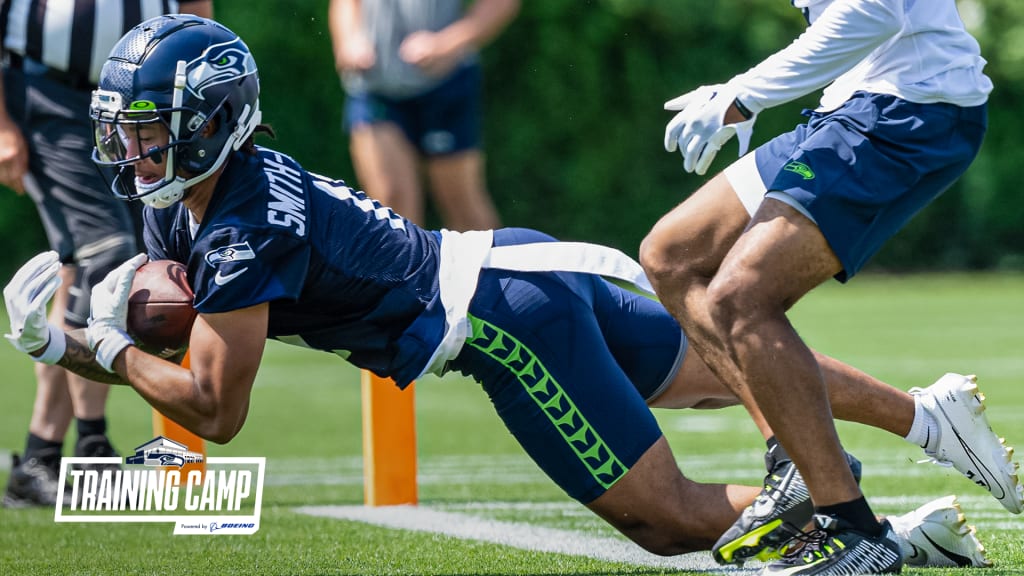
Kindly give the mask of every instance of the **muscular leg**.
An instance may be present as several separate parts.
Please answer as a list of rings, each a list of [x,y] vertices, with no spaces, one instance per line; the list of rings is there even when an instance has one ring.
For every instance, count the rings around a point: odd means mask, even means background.
[[[751,318],[742,318],[738,304],[754,309],[754,301],[732,302],[732,317],[712,319],[713,301],[709,299],[708,290],[725,257],[747,227],[750,219],[725,175],[719,174],[656,224],[641,246],[641,261],[658,292],[661,301],[677,319],[689,336],[693,347],[742,402],[766,435],[772,432],[763,422],[757,402],[746,385],[730,350],[723,348],[717,327],[732,320],[743,321],[736,328],[751,329]],[[842,381],[867,382],[869,387],[859,391],[857,386],[847,386],[837,389],[837,400],[846,407],[838,410],[836,415],[869,422],[873,417],[867,410],[856,406],[855,401],[882,384],[832,359],[819,366],[785,319],[785,310],[806,291],[829,276],[832,268],[826,263],[805,289],[785,296],[775,305],[773,321],[780,335],[771,341],[755,330],[743,336],[751,339],[743,353],[749,353],[750,347],[763,346],[770,341],[778,358],[795,363],[811,374],[811,382],[821,383],[821,371]],[[900,434],[907,432],[913,413],[913,404],[909,396],[902,396],[885,413],[899,412],[894,419],[881,423],[898,429],[893,432]],[[723,280],[717,286],[716,299],[736,298],[735,288]],[[819,427],[830,416],[829,412],[816,414]],[[783,334],[795,347],[794,351],[780,344]],[[792,396],[797,389],[793,389],[770,401]],[[832,423],[826,425],[833,430],[830,442],[838,446]],[[820,233],[808,220],[807,224],[820,240]],[[816,400],[827,408],[827,397],[823,403],[820,395]],[[793,378],[786,376],[784,386]]]
[[[418,154],[399,127],[391,123],[360,124],[351,131],[350,149],[356,174],[363,189],[368,195],[407,219],[421,226],[425,221],[423,196],[419,177]]]
[[[684,477],[679,470],[665,438],[661,437],[637,462],[626,475],[601,496],[589,503],[587,507],[646,550],[662,555],[673,555],[702,550],[708,550],[721,535],[739,516],[741,511],[753,501],[760,489],[747,486],[697,483]]]
[[[737,518],[741,510],[752,502],[760,489],[745,486],[695,483],[679,472],[666,440],[663,436],[652,446],[620,481],[587,507],[644,548],[655,553],[669,555],[708,549]],[[902,437],[908,433],[913,415],[913,398],[908,394],[823,354],[814,353],[828,384],[834,415],[838,418],[874,426]],[[739,403],[737,398],[716,377],[697,354],[688,354],[672,385],[650,405],[659,408],[718,408]]]
[[[799,336],[786,317],[787,310],[809,291],[839,272],[842,266],[815,224],[787,204],[769,199],[762,203],[748,228],[727,255],[706,293],[712,324],[706,328],[717,336],[701,344],[718,360],[718,374],[734,389],[751,395],[780,442],[787,450],[802,473],[816,506],[825,506],[854,500],[861,497],[861,492],[849,468],[833,422],[824,378],[812,352]]]
[[[829,399],[833,414],[837,419],[865,424],[904,438],[909,432],[914,418],[914,399],[909,393],[891,386],[867,374],[826,355],[814,351],[815,359],[820,367],[829,391]],[[715,409],[740,404],[739,399],[707,366],[698,354],[689,353],[686,357],[681,368],[668,388],[648,405],[652,407],[668,409]],[[751,413],[765,438],[772,436],[772,431],[763,420],[758,409]]]
[[[68,389],[70,393],[75,418],[79,420],[96,420],[105,416],[105,405],[110,389],[108,385],[85,379],[73,373],[67,373]]]
[[[869,425],[889,432],[902,438],[909,434],[913,423],[915,411],[915,400],[909,393],[891,386],[859,370],[828,356],[815,352],[815,357],[828,386],[829,399],[834,417],[841,420]]]
[[[640,249],[640,261],[655,288],[661,302],[680,323],[688,336],[708,365],[715,369],[716,362],[706,356],[706,351],[701,343],[714,337],[710,313],[706,299],[707,288],[728,252],[748,225],[750,218],[725,176],[719,173],[686,200],[659,220],[642,242]]]
[[[72,417],[80,419],[97,419],[105,416],[105,404],[109,391],[109,385],[89,381],[58,366],[36,363],[37,389],[37,398],[29,431],[47,440],[59,441],[63,439]],[[74,284],[76,269],[74,265],[64,265],[60,272],[63,282],[52,302],[49,321],[63,326],[65,330],[73,330],[79,327],[66,324],[65,320],[70,287]],[[47,390],[46,396],[51,397],[41,405],[39,395],[43,388]],[[37,430],[46,431],[46,435],[40,434]]]
[[[657,554],[670,555],[708,549],[739,516],[740,511],[751,503],[761,489],[747,486],[698,483],[688,479],[680,472],[663,436],[639,460],[622,479],[587,507],[642,547]],[[816,354],[827,382],[836,417],[874,426],[904,437],[908,433],[913,414],[913,400],[910,395],[824,355]],[[688,354],[673,384],[650,405],[659,408],[718,408],[739,403],[734,394],[710,371],[697,354]]]
[[[749,215],[724,174],[718,174],[682,203],[659,220],[640,246],[640,261],[655,288],[661,302],[678,321],[688,336],[692,347],[717,376],[743,404],[764,435],[771,434],[753,398],[745,388],[734,386],[729,376],[722,373],[731,361],[706,343],[717,339],[707,299],[707,289],[725,257],[750,222]]]
[[[473,149],[449,155],[432,157],[427,160],[427,172],[431,185],[431,191],[446,227],[461,231],[494,229],[500,227],[500,220],[496,209],[486,187],[484,172],[484,158],[480,150]]]

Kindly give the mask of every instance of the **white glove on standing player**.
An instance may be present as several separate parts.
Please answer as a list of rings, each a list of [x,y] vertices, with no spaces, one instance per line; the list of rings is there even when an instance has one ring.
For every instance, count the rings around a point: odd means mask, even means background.
[[[34,257],[21,267],[3,290],[4,297],[10,321],[10,333],[4,335],[17,350],[30,355],[46,347],[42,355],[32,356],[35,360],[49,364],[54,364],[64,355],[66,343],[62,329],[49,323],[47,319],[47,305],[62,282],[59,273],[61,266],[57,252],[49,250]]]
[[[730,124],[724,124],[725,115],[731,105],[735,102],[742,113],[749,112],[738,99],[738,90],[729,84],[718,84],[700,87],[665,103],[665,110],[678,110],[679,112],[666,126],[664,144],[666,151],[673,152],[678,148],[683,157],[685,170],[701,175],[705,173],[719,150],[733,135],[737,135],[739,144],[739,157],[747,153],[757,113],[751,113],[746,121]]]
[[[104,279],[93,287],[90,304],[91,312],[86,333],[89,346],[95,353],[97,363],[109,372],[113,372],[112,364],[118,353],[134,342],[127,333],[127,305],[132,283],[136,270],[149,259],[145,254],[138,254],[108,273]]]

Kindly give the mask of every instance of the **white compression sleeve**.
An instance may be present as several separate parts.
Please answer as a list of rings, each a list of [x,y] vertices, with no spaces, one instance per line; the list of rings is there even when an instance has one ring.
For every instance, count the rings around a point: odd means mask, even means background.
[[[777,52],[746,72],[733,78],[729,83],[736,85],[742,94],[743,103],[756,114],[764,109],[783,104],[822,88],[855,66],[874,50],[901,30],[903,15],[902,2],[898,0],[838,0],[830,6],[795,40],[787,47]]]

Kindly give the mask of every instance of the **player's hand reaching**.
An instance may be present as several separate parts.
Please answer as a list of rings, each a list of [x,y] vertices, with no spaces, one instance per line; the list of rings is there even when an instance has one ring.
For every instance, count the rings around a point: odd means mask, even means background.
[[[92,288],[90,316],[86,333],[88,344],[95,353],[97,362],[109,372],[113,372],[112,364],[118,353],[134,343],[126,330],[128,299],[136,270],[149,259],[145,254],[138,254],[108,273],[104,279]]]
[[[666,102],[664,106],[666,110],[679,111],[666,127],[664,143],[666,151],[673,152],[678,148],[684,160],[684,170],[704,175],[720,148],[734,135],[738,137],[740,157],[747,152],[757,113],[750,113],[739,100],[737,90],[728,84],[715,84],[701,87]]]
[[[4,335],[18,351],[33,355],[43,350],[42,356],[35,356],[36,360],[52,364],[59,360],[65,349],[65,343],[63,332],[59,327],[49,324],[47,318],[47,306],[62,281],[59,275],[61,264],[57,253],[49,250],[34,257],[21,267],[3,290],[4,297],[10,321],[10,332]]]

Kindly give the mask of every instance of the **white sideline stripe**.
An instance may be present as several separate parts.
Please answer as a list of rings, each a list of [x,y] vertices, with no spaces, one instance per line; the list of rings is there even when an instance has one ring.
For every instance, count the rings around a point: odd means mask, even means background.
[[[542,527],[521,523],[492,520],[461,514],[440,511],[421,506],[399,506],[377,507],[355,506],[307,506],[294,509],[301,514],[362,522],[388,528],[434,533],[456,538],[494,543],[531,551],[564,554],[626,564],[686,570],[724,572],[740,575],[755,573],[752,569],[724,568],[716,564],[707,552],[668,557],[654,555],[627,541],[613,538],[588,536],[579,532]]]

